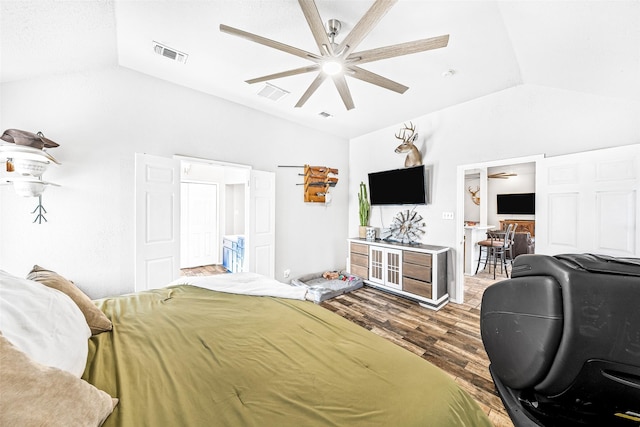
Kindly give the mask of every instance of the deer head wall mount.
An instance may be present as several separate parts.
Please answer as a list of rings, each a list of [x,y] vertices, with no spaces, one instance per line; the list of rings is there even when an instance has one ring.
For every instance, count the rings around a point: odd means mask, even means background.
[[[480,187],[478,186],[477,185],[475,190],[474,190],[470,187],[468,187],[468,191],[470,192],[471,196],[471,198],[474,204],[479,205],[480,203],[480,197],[476,194],[480,191]]]
[[[422,165],[422,157],[420,152],[414,144],[417,139],[418,135],[412,122],[410,122],[410,127],[404,124],[404,128],[399,131],[394,137],[403,141],[395,150],[396,153],[407,153],[404,166],[406,167],[410,167]]]

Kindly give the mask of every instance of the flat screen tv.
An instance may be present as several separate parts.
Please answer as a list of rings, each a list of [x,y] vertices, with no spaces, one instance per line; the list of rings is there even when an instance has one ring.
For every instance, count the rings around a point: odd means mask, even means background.
[[[517,194],[497,194],[497,214],[535,214],[535,193],[521,193]]]
[[[393,205],[416,204],[427,204],[427,191],[425,168],[424,166],[416,166],[414,167],[369,173],[368,177],[369,183],[369,194],[371,205]]]

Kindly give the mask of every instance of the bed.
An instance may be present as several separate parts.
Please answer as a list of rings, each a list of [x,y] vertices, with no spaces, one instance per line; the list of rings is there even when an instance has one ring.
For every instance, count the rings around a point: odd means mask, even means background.
[[[302,297],[287,295],[288,290],[278,283],[277,297],[262,295],[263,291],[254,292],[253,283],[248,295],[232,293],[232,289],[214,290],[207,284],[208,278],[199,278],[197,283],[182,280],[163,288],[100,300],[93,302],[112,324],[113,329],[92,335],[88,341],[87,360],[81,379],[118,401],[104,422],[104,426],[379,426],[491,426],[490,422],[472,398],[445,373],[421,358]],[[237,275],[223,275],[231,283],[243,282]]]

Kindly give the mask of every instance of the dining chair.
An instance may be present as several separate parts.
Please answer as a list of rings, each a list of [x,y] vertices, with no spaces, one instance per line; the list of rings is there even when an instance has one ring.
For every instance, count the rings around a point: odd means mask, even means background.
[[[501,273],[503,268],[506,270],[506,265],[505,256],[508,247],[510,249],[512,245],[508,243],[512,240],[512,233],[513,225],[508,223],[506,231],[502,232],[487,232],[488,239],[478,242],[479,248],[479,253],[476,274],[478,273],[480,264],[482,260],[482,256],[484,251],[484,265],[483,269],[489,265],[489,270],[491,270],[491,262],[494,266],[494,280],[495,278],[495,272],[497,265],[497,257],[500,256],[501,264]]]
[[[507,258],[512,265],[513,263],[514,258],[513,253],[513,249],[515,241],[515,235],[518,224],[514,223],[509,236],[504,235],[506,240],[508,236],[508,238],[509,242],[508,247],[505,248],[505,256],[509,253]]]
[[[509,224],[502,240],[501,241],[501,245],[494,245],[492,248],[492,257],[494,265],[494,280],[498,259],[500,259],[501,273],[502,275],[503,268],[508,279],[509,276],[507,263],[507,259],[511,265],[513,261],[513,245],[515,237],[515,230],[518,224]]]

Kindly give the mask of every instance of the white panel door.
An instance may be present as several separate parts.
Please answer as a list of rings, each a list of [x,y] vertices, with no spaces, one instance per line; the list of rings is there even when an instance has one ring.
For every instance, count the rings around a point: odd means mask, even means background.
[[[181,185],[181,268],[189,268],[220,263],[219,254],[218,219],[218,185],[211,183],[183,183]]]
[[[179,160],[137,153],[135,157],[135,290],[139,291],[164,286],[179,276],[180,238],[180,187]]]
[[[633,145],[548,158],[537,162],[536,185],[536,253],[552,255],[562,253],[592,253],[626,257],[640,257],[640,145]]]
[[[261,274],[271,278],[275,278],[275,173],[269,172],[252,170],[251,174],[249,194],[250,202],[248,248],[248,259],[249,271]]]

